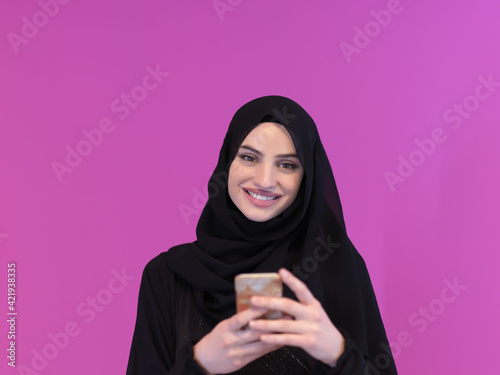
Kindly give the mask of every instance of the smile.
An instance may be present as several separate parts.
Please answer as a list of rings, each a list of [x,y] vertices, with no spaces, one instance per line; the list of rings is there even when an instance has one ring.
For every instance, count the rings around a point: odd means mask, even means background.
[[[281,196],[263,196],[255,193],[248,190],[245,190],[246,193],[256,199],[264,201],[269,201],[278,199]]]

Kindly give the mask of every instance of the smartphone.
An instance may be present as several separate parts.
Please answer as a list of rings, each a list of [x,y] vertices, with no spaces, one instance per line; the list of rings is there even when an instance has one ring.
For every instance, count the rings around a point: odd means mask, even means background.
[[[250,300],[251,296],[255,295],[277,297],[282,297],[283,289],[281,278],[278,273],[247,273],[245,274],[240,274],[235,277],[235,284],[237,312],[240,312],[250,307]],[[281,311],[269,310],[261,317],[267,319],[278,319],[282,317]]]

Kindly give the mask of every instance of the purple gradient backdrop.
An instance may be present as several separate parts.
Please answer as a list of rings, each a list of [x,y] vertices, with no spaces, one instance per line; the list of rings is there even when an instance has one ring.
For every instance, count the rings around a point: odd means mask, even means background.
[[[223,0],[215,3],[226,8],[218,14],[213,1],[105,1],[57,3],[53,0],[25,2],[6,0],[0,4],[1,45],[0,94],[0,290],[1,374],[124,374],[133,330],[140,276],[146,261],[173,245],[194,240],[200,196],[213,169],[231,116],[240,105],[256,97],[275,93],[296,99],[315,119],[336,176],[350,237],[367,262],[391,343],[406,335],[403,347],[393,346],[400,374],[494,374],[499,366],[498,343],[500,305],[494,288],[498,285],[500,184],[500,66],[500,3],[495,0],[471,1],[363,1],[351,2],[307,1]],[[73,170],[58,177],[51,165],[65,162],[68,146],[74,149],[86,139],[82,132],[94,129],[109,117],[111,130]],[[16,369],[7,366],[7,262],[17,263]],[[50,338],[72,321],[78,326],[74,337],[60,338],[58,348]],[[132,91],[139,101],[127,112],[111,104]],[[428,155],[418,151],[415,141],[429,138],[441,128],[440,143],[426,143]],[[150,69],[169,73],[168,77],[146,78],[147,89],[139,89]],[[454,281],[468,288],[451,292],[446,285]],[[401,157],[420,165],[400,167]],[[371,11],[392,10],[379,14],[379,27]],[[192,215],[182,216],[181,208],[191,207]],[[357,26],[372,37],[358,36]],[[341,51],[348,44],[352,46],[351,54]],[[131,275],[120,281],[115,273]]]

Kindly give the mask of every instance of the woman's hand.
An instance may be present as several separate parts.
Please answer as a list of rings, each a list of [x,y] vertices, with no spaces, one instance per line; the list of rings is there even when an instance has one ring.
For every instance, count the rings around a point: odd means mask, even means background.
[[[195,345],[194,350],[195,358],[202,367],[210,374],[221,374],[233,372],[265,354],[277,349],[282,345],[261,341],[260,337],[262,333],[249,328],[243,329],[248,323],[264,314],[268,309],[262,308],[251,307],[251,308],[236,314],[230,318],[222,321],[214,327],[212,331],[204,337]]]
[[[280,346],[294,346],[302,348],[313,357],[331,366],[335,366],[339,357],[344,352],[345,339],[331,321],[318,300],[314,297],[305,284],[288,271],[281,268],[279,272],[283,282],[297,295],[298,302],[287,298],[280,298],[257,296],[251,298],[252,306],[281,311],[285,314],[291,316],[293,320],[284,319],[272,320],[263,319],[250,321],[249,328],[261,332],[260,340],[264,343]]]

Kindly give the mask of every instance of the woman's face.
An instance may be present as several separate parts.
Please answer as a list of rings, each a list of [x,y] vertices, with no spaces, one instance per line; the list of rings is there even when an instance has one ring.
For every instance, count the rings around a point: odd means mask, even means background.
[[[303,168],[296,154],[296,150],[290,135],[282,125],[270,122],[266,122],[258,125],[249,133],[242,143],[230,167],[228,181],[228,189],[229,195],[236,207],[250,220],[260,222],[268,221],[280,214],[293,203],[298,193],[303,175]]]

